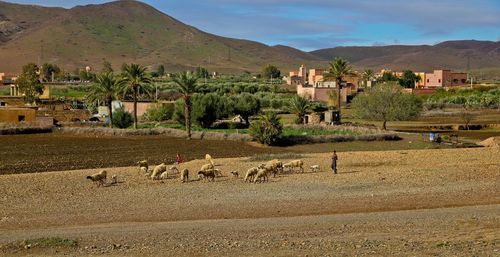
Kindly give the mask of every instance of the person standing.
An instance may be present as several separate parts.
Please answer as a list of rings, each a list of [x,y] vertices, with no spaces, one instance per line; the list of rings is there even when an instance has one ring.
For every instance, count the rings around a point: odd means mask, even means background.
[[[331,168],[335,175],[336,173],[337,175],[337,163],[338,157],[336,153],[336,149],[335,151],[334,149],[333,154],[331,158],[332,159]]]
[[[181,164],[183,161],[183,160],[179,153],[177,153],[176,156],[176,162],[177,164]]]

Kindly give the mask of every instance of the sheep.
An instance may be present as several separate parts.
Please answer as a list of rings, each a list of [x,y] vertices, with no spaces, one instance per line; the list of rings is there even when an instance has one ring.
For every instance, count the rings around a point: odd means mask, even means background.
[[[239,177],[239,173],[236,171],[231,171],[230,173],[233,177],[238,178]]]
[[[167,170],[167,165],[166,167],[165,163],[162,163],[154,168],[153,171],[152,176],[151,174],[151,179],[155,180],[159,178],[159,176]]]
[[[214,165],[212,164],[204,164],[206,165],[201,165],[203,166],[199,169],[202,171],[206,171],[215,169],[214,168]]]
[[[283,164],[283,167],[288,169],[293,172],[293,170],[296,166],[297,167],[302,171],[300,172],[304,172],[303,165],[303,161],[301,160],[295,160],[288,163]]]
[[[215,173],[213,169],[209,170],[200,170],[198,173],[198,175],[200,179],[203,178],[209,181],[215,182]]]
[[[283,163],[280,161],[276,159],[272,160],[267,162],[267,163],[263,165],[261,163],[260,168],[262,168],[272,172],[273,173],[273,177],[276,177],[276,174],[283,170]]]
[[[168,179],[168,171],[164,171],[164,173],[163,171],[159,177],[160,180]]]
[[[88,179],[94,182],[99,188],[102,184],[103,185],[103,187],[106,182],[107,171],[105,170],[104,170],[99,173],[91,175],[92,176],[87,176],[86,179]]]
[[[138,160],[137,165],[139,165],[139,168],[145,167],[147,171],[149,167],[148,164],[147,160],[141,160],[143,161],[139,161]]]
[[[264,182],[268,180],[268,171],[264,169],[259,169],[256,175],[255,176],[254,181],[252,182],[256,183],[258,180],[260,183],[261,179],[264,181]]]
[[[141,173],[147,176],[149,175],[149,171],[148,168],[144,167],[140,167]]]
[[[113,175],[111,178],[111,180],[110,184],[117,184],[118,182],[118,180],[117,175]]]
[[[220,169],[213,169],[214,171],[214,175],[215,173],[216,177],[221,177],[222,175],[222,173]]]
[[[183,169],[181,172],[181,181],[182,183],[190,181],[189,180],[189,170],[187,169]]]
[[[179,173],[179,168],[178,170],[177,166],[174,165],[172,166],[168,169],[176,173]]]
[[[248,169],[245,176],[244,181],[244,182],[251,181],[252,178],[253,180],[253,177],[257,174],[258,170],[259,169],[255,167],[251,167],[253,168]]]
[[[316,172],[320,171],[320,166],[318,165],[314,165],[310,166],[310,167],[312,171],[312,172]]]
[[[215,164],[212,157],[210,156],[212,155],[206,154],[205,157],[205,161],[206,159],[209,163],[210,164],[213,166],[215,166]]]

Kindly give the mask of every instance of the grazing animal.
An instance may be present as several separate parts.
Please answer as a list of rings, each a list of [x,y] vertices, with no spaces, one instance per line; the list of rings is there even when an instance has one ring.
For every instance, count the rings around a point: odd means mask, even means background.
[[[258,181],[260,182],[262,178],[262,180],[263,182],[268,181],[268,172],[264,169],[259,169],[256,175],[255,176],[254,181],[252,182],[256,183]]]
[[[145,167],[147,171],[149,167],[148,164],[147,160],[141,160],[143,161],[138,161],[137,163],[139,166],[139,168]]]
[[[215,169],[214,168],[214,165],[210,164],[204,164],[206,165],[201,165],[203,166],[199,169],[202,171],[206,171]]]
[[[155,180],[159,179],[160,175],[166,171],[167,169],[167,165],[166,167],[165,163],[162,163],[154,168],[153,171],[152,176],[151,174],[151,179]]]
[[[149,171],[148,168],[144,167],[140,167],[140,169],[142,173],[143,174],[148,175]]]
[[[198,176],[207,180],[210,182],[215,182],[215,173],[213,169],[211,170],[204,170],[206,171],[201,170],[198,172]]]
[[[215,173],[216,177],[221,177],[222,175],[222,171],[219,169],[213,169],[214,171],[214,175]]]
[[[310,167],[312,171],[312,172],[316,172],[320,171],[320,166],[318,165],[314,165],[310,166]]]
[[[183,169],[181,172],[181,181],[182,183],[190,181],[189,180],[189,170],[187,169]]]
[[[173,171],[171,172],[179,173],[179,170],[177,166],[174,165],[170,167],[169,170]]]
[[[288,170],[293,172],[294,168],[299,168],[301,172],[304,172],[303,165],[304,164],[302,160],[295,160],[285,164],[283,164],[284,169],[285,168],[286,168],[290,169]]]
[[[94,182],[94,184],[97,184],[97,187],[101,187],[99,186],[103,185],[103,187],[106,182],[106,178],[107,174],[106,170],[104,170],[99,173],[91,175],[92,176],[87,176],[86,178]]]
[[[111,178],[111,180],[110,184],[117,184],[118,183],[118,179],[117,175],[113,175]]]
[[[230,172],[233,177],[238,178],[239,177],[239,173],[236,171],[232,171]]]
[[[245,176],[244,181],[245,182],[249,181],[251,182],[254,177],[257,173],[258,172],[258,168],[254,167],[253,167],[249,169],[248,169]]]

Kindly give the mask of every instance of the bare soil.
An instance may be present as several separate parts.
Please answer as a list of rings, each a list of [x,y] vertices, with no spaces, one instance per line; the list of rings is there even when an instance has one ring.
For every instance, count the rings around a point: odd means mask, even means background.
[[[322,256],[498,256],[500,248],[500,151],[497,147],[468,149],[383,151],[373,152],[339,152],[339,174],[335,175],[328,170],[329,154],[311,154],[305,156],[306,173],[283,174],[264,183],[251,184],[229,176],[229,171],[236,170],[241,172],[257,164],[245,158],[216,159],[216,164],[224,173],[214,182],[198,181],[194,173],[205,161],[197,159],[181,166],[190,170],[190,183],[181,183],[176,173],[169,180],[153,181],[140,174],[137,167],[109,168],[108,175],[118,175],[119,183],[98,188],[84,177],[100,170],[81,170],[0,176],[0,255],[50,256],[59,255],[82,256],[96,254],[111,256]],[[78,247],[20,247],[18,241],[43,237],[58,237],[78,240]],[[322,168],[322,172],[312,173],[307,167],[318,163]]]

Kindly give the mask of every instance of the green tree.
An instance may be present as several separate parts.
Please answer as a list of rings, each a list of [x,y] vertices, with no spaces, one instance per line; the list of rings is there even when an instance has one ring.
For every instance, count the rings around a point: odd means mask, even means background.
[[[133,121],[132,115],[124,110],[123,106],[121,106],[117,109],[116,109],[112,116],[113,116],[113,118],[112,123],[117,127],[122,129],[130,127],[132,125]]]
[[[207,69],[202,67],[197,67],[195,70],[195,75],[199,78],[207,78],[209,77],[209,73]]]
[[[48,82],[53,81],[53,76],[55,78],[59,76],[61,72],[61,70],[57,65],[48,63],[44,63],[41,68],[41,73],[43,81]]]
[[[128,65],[125,65],[124,69],[123,78],[125,87],[124,87],[123,91],[125,94],[132,93],[134,104],[134,110],[133,114],[134,120],[134,129],[137,129],[138,118],[137,117],[137,102],[139,94],[151,94],[151,90],[152,90],[150,86],[151,80],[146,71],[146,68],[141,66],[137,64],[132,64]]]
[[[103,64],[102,73],[109,73],[113,72],[112,64],[109,61],[105,60],[104,59]]]
[[[271,145],[275,145],[281,138],[283,127],[280,120],[279,116],[274,112],[269,112],[260,116],[258,120],[252,122],[249,131],[250,135],[256,140],[262,144]]]
[[[400,86],[393,82],[387,84],[379,85],[355,97],[351,106],[357,118],[378,121],[382,121],[384,131],[386,128],[386,123],[389,121],[403,121],[418,117],[422,110],[422,103],[419,97],[412,94],[408,94],[403,92]]]
[[[369,81],[373,80],[374,76],[374,71],[370,69],[367,69],[363,71],[362,76],[363,83],[365,87],[367,86],[368,82]]]
[[[398,81],[396,80],[398,79],[394,76],[392,72],[385,71],[379,79],[379,81],[384,82]]]
[[[305,115],[309,112],[311,105],[309,99],[297,95],[292,98],[290,102],[289,107],[290,112],[296,115],[295,123],[298,124],[303,124]]]
[[[249,117],[256,114],[260,111],[261,107],[260,103],[258,98],[257,98],[253,95],[249,93],[241,93],[241,94],[237,96],[232,98],[233,106],[233,110],[234,114],[236,114],[241,115],[241,116],[245,121],[246,125],[248,126],[250,125],[249,121]]]
[[[37,65],[33,63],[30,63],[24,66],[23,65],[23,70],[17,81],[16,80],[20,92],[24,94],[25,102],[33,103],[38,96],[43,93],[43,86],[40,81],[38,73],[39,69]]]
[[[144,115],[144,118],[149,121],[156,122],[166,121],[171,119],[173,115],[174,111],[174,105],[170,104],[158,104],[158,105],[148,108],[148,109]]]
[[[216,120],[224,118],[228,115],[227,109],[228,103],[227,97],[219,95],[215,93],[210,93],[205,95],[199,94],[195,94],[192,99],[192,120],[196,122],[200,126],[204,128],[209,128]]]
[[[177,92],[181,94],[184,101],[184,110],[186,134],[188,139],[191,139],[191,110],[192,106],[191,103],[191,99],[192,95],[196,92],[196,88],[198,77],[194,73],[190,72],[181,72],[173,76],[172,81],[176,87]]]
[[[98,102],[104,102],[108,108],[109,114],[109,127],[111,128],[113,127],[113,123],[112,102],[118,98],[121,92],[123,84],[123,80],[117,78],[112,72],[108,72],[97,75],[89,90],[89,91],[86,97],[89,102],[95,104]]]
[[[334,81],[336,82],[337,92],[337,105],[340,116],[341,108],[341,84],[343,80],[344,77],[352,73],[352,68],[347,61],[341,58],[335,58],[330,64],[329,70],[324,76],[325,80]]]
[[[403,87],[408,88],[413,88],[415,87],[415,83],[417,83],[421,80],[420,76],[416,75],[413,71],[409,70],[405,70],[403,73],[402,77],[398,79],[399,84]]]
[[[261,72],[262,78],[267,79],[276,79],[280,78],[281,74],[281,71],[275,66],[271,65],[267,65],[263,67]]]

